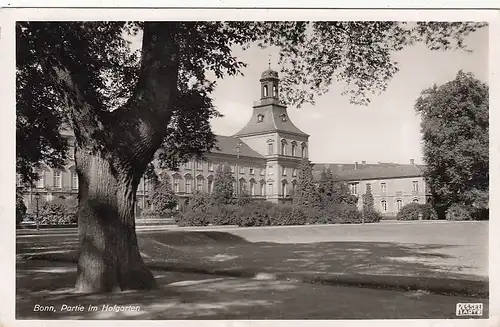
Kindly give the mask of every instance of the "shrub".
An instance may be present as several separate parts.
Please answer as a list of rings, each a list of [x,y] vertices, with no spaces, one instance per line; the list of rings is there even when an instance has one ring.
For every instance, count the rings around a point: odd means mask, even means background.
[[[337,206],[336,207],[337,214],[336,215],[332,217],[334,223],[340,223],[344,224],[353,223],[361,223],[362,221],[362,215],[355,205],[343,204],[341,204]]]
[[[238,226],[270,226],[270,220],[269,215],[270,209],[267,205],[263,205],[259,203],[252,202],[242,207],[239,219],[238,220]]]
[[[409,203],[404,206],[401,209],[397,214],[397,220],[418,220],[418,215],[421,211],[420,205],[417,203]]]
[[[77,208],[77,201],[72,199],[62,199],[59,198],[43,203],[39,210],[39,214],[40,224],[47,224],[51,225],[64,224],[72,224],[77,223],[77,218],[76,214]]]
[[[189,210],[181,213],[175,217],[175,220],[177,225],[182,227],[187,226],[206,226],[209,224],[210,220],[209,213],[208,213],[204,211],[193,211]]]
[[[16,200],[16,225],[19,225],[23,220],[26,213],[27,209],[21,197],[17,197]]]
[[[419,214],[422,214],[422,220],[434,220],[438,219],[438,215],[434,209],[431,205],[427,203],[428,204],[409,203],[400,210],[397,215],[397,220],[419,220]]]
[[[420,204],[420,209],[422,213],[422,219],[425,220],[437,220],[438,218],[437,212],[436,211],[432,206],[431,204],[427,203],[425,204]]]
[[[200,211],[207,212],[210,207],[211,207],[210,196],[206,193],[198,192],[198,191],[194,193],[189,197],[187,202],[186,211]]]
[[[178,203],[178,199],[172,189],[170,177],[167,171],[163,171],[158,178],[153,179],[153,185],[151,195],[151,203],[153,208],[152,212],[146,212],[146,217],[164,218],[168,218],[172,216]]]
[[[155,210],[147,209],[143,209],[141,213],[140,214],[140,218],[147,219],[152,219],[159,218],[158,212]]]
[[[269,217],[271,225],[277,226],[282,225],[303,225],[307,223],[307,218],[303,211],[300,207],[289,204],[279,204],[272,207],[269,212]]]
[[[215,206],[210,208],[208,212],[210,219],[210,223],[214,225],[238,225],[238,221],[241,210],[241,207],[234,205],[221,205]]]
[[[297,206],[302,212],[306,218],[306,223],[309,224],[317,224],[328,223],[325,213],[325,211],[320,209],[321,208],[313,207],[303,207]]]
[[[364,218],[364,222],[367,223],[379,223],[382,218],[382,217],[381,213],[375,210],[369,210],[363,212]]]
[[[472,208],[461,204],[455,203],[454,203],[447,209],[446,214],[446,220],[462,221],[467,220],[471,220],[473,219],[472,212]]]

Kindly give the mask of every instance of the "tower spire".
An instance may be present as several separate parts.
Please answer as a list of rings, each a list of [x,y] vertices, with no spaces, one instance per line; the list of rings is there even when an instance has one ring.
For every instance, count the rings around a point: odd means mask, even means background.
[[[269,54],[268,57],[269,57],[268,60],[268,68],[271,69],[271,54]]]

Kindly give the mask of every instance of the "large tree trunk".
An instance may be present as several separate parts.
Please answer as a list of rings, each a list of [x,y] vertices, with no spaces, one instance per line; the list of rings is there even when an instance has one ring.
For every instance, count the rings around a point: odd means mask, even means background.
[[[114,170],[109,160],[82,151],[77,154],[80,191],[78,213],[79,233],[79,244],[78,275],[76,285],[76,292],[105,292],[130,289],[149,289],[155,286],[154,276],[146,268],[139,252],[135,230],[134,211],[135,195],[141,175],[132,171]]]
[[[76,137],[75,154],[76,168],[79,179],[79,205],[78,210],[79,244],[78,274],[75,291],[84,292],[106,292],[130,289],[149,289],[155,286],[154,276],[146,268],[139,251],[135,230],[134,208],[137,186],[148,164],[161,144],[172,114],[172,102],[176,96],[179,65],[178,23],[145,23],[143,41],[141,67],[138,80],[134,94],[124,106],[112,112],[108,112],[95,106],[95,99],[86,99],[84,79],[71,65],[71,59],[61,57],[65,64],[54,67],[54,77],[65,89],[70,90],[66,98],[67,105],[71,108],[72,124]]]

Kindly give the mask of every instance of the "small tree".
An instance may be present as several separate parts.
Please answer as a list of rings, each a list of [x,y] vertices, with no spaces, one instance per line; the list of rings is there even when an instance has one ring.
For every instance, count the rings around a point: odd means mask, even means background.
[[[365,214],[370,212],[375,211],[374,206],[374,199],[371,190],[371,185],[369,184],[367,184],[366,191],[364,195],[363,196],[363,211]]]
[[[243,206],[249,204],[251,200],[250,201],[250,196],[247,191],[243,191],[239,193],[234,200],[234,203],[239,206]]]
[[[233,199],[233,184],[234,178],[232,174],[230,166],[226,163],[225,163],[218,166],[214,179],[213,192],[211,196],[211,199],[214,205],[222,205],[231,204]]]
[[[321,177],[319,183],[318,190],[319,196],[320,194],[322,208],[326,208],[328,205],[332,204],[334,200],[333,195],[334,197],[334,180],[333,175],[330,169],[324,169],[321,174]]]
[[[153,213],[162,217],[170,217],[175,209],[178,203],[178,199],[173,191],[171,183],[170,177],[167,171],[164,171],[159,174],[158,179],[153,179],[153,186],[151,198],[151,203],[153,207]]]
[[[293,200],[294,204],[300,207],[305,207],[309,209],[319,209],[321,206],[321,199],[319,194],[314,184],[313,176],[312,171],[312,167],[307,159],[303,158],[298,168],[298,181]]]
[[[349,189],[348,185],[344,182],[340,181],[338,181],[334,183],[333,187],[332,202],[335,204],[339,204],[356,205],[358,201],[358,197],[352,194]]]
[[[18,188],[16,190],[16,225],[20,224],[23,220],[27,210],[26,206],[23,200],[22,191],[22,189]]]

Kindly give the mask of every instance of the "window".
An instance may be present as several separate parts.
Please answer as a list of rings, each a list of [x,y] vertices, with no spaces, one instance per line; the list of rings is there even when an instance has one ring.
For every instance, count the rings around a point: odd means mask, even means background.
[[[273,97],[277,97],[278,95],[278,90],[275,84],[273,87]]]
[[[201,161],[196,161],[196,168],[197,170],[201,170],[203,169],[203,165]]]
[[[208,180],[208,193],[211,194],[213,190],[213,182],[212,180]]]
[[[417,199],[413,199],[412,203],[413,201],[413,203],[417,203],[420,201]]]
[[[266,184],[262,183],[260,185],[260,195],[264,195],[266,194],[265,191],[265,185]]]
[[[260,114],[257,116],[257,119],[259,123],[262,122],[263,122],[264,115]]]
[[[179,193],[180,191],[180,181],[179,177],[174,177],[173,181],[174,191],[175,193]]]
[[[274,194],[273,185],[274,187],[273,183],[269,183],[268,186],[269,193],[267,193],[271,195]]]
[[[351,183],[350,186],[351,194],[356,195],[358,194],[358,190],[357,189],[358,183]]]
[[[291,154],[292,156],[296,156],[296,145],[295,141],[293,142],[292,143],[292,154]]]
[[[387,191],[387,187],[386,183],[382,183],[380,184],[381,186],[381,193],[386,193]]]
[[[397,205],[397,210],[398,212],[402,209],[403,205],[403,201],[400,199],[399,199],[396,201]]]
[[[72,172],[71,177],[71,187],[73,190],[77,190],[79,188],[78,181],[78,176],[76,172]]]
[[[302,154],[301,154],[303,158],[306,158],[307,157],[306,146],[305,144],[302,144]]]
[[[265,169],[260,169],[260,175],[263,176],[265,175]]]
[[[268,96],[268,87],[266,84],[263,88],[263,96],[266,97]]]
[[[235,173],[235,165],[231,165],[231,173]]]
[[[209,161],[208,162],[208,171],[214,171],[213,163]]]
[[[60,188],[62,187],[61,172],[59,171],[54,171],[53,180],[53,184],[54,188]]]
[[[43,171],[42,170],[39,174],[39,178],[36,183],[36,188],[44,188],[45,186],[45,180],[44,182],[45,172]]]
[[[298,183],[294,182],[292,184],[292,190],[295,191],[297,186],[297,184]]]
[[[286,167],[282,167],[282,176],[286,176],[287,175],[287,171]]]
[[[188,193],[192,193],[192,183],[191,178],[186,178],[185,181],[185,192]]]
[[[253,174],[254,176],[255,172],[254,168],[249,168],[249,172],[252,176]]]
[[[288,183],[284,182],[282,184],[282,193],[283,197],[286,197],[287,195],[287,184]]]
[[[185,169],[191,169],[191,162],[189,161],[187,162],[186,162],[184,166],[185,166]]]
[[[240,174],[244,174],[245,173],[245,169],[244,168],[246,167],[242,166],[239,166],[239,172]]]
[[[246,181],[243,179],[242,178],[239,182],[239,190],[240,194],[245,192],[246,190]]]
[[[297,172],[296,168],[293,168],[292,171],[292,176],[295,177],[297,176]]]
[[[268,143],[268,155],[272,155],[274,152],[273,144],[272,143]]]
[[[281,148],[281,154],[283,155],[287,155],[287,145],[286,141],[282,141]]]
[[[381,202],[381,206],[382,212],[387,212],[387,202],[386,200],[382,200]]]
[[[371,183],[366,183],[365,190],[365,194],[368,190],[369,188],[371,191]]]
[[[418,185],[418,181],[413,181],[413,192],[418,193],[419,188]]]
[[[196,184],[196,190],[199,192],[203,192],[203,180],[201,179],[197,179]]]
[[[253,197],[255,194],[255,182],[252,182],[251,180],[250,185],[250,193]]]

